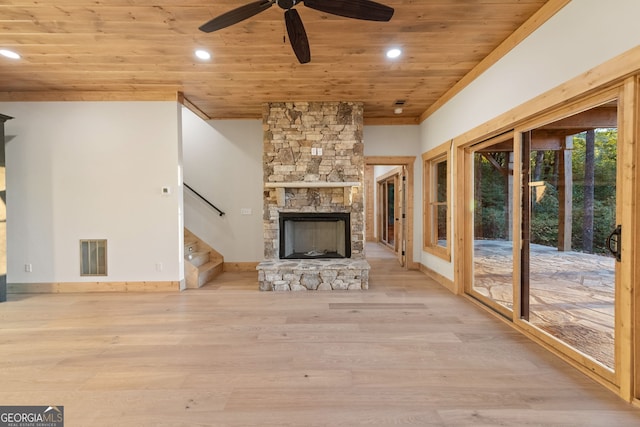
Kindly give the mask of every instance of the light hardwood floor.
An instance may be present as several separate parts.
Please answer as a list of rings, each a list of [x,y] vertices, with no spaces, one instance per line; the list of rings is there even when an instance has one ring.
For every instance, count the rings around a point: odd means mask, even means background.
[[[454,296],[419,272],[402,270],[393,258],[370,258],[372,269],[369,291],[273,293],[258,292],[256,273],[224,273],[214,284],[180,293],[10,295],[9,301],[0,305],[0,405],[64,405],[67,426],[354,426],[359,425],[490,426],[640,426],[640,410],[634,408],[465,299]],[[374,257],[379,248],[372,247],[369,254]]]

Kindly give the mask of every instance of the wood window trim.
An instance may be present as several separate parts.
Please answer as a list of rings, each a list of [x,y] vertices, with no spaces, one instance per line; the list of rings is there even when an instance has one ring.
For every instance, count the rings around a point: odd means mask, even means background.
[[[422,155],[423,167],[423,251],[450,262],[451,258],[451,174],[451,143],[444,143]],[[446,202],[442,205],[446,206],[446,246],[437,245],[432,234],[432,230],[434,230],[434,221],[438,220],[432,216],[432,195],[434,192],[436,183],[433,177],[436,165],[445,161],[447,165],[447,177],[446,188],[447,193]]]

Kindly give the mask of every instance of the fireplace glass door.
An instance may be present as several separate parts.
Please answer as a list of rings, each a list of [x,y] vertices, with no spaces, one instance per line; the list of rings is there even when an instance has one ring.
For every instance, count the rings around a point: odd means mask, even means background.
[[[348,213],[280,213],[280,259],[344,258],[351,257],[350,232],[350,222]]]

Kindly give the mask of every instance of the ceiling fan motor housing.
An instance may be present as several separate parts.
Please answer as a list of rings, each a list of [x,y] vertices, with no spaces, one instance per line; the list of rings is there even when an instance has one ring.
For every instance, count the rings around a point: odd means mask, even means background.
[[[275,0],[278,6],[283,9],[285,10],[289,10],[290,9],[298,3],[300,2],[296,0]]]

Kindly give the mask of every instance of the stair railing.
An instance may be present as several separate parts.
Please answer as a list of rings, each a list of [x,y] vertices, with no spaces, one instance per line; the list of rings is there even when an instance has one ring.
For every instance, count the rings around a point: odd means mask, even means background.
[[[219,216],[223,216],[226,214],[225,213],[213,204],[187,184],[183,182],[183,185],[202,200],[214,209],[219,213]]]

